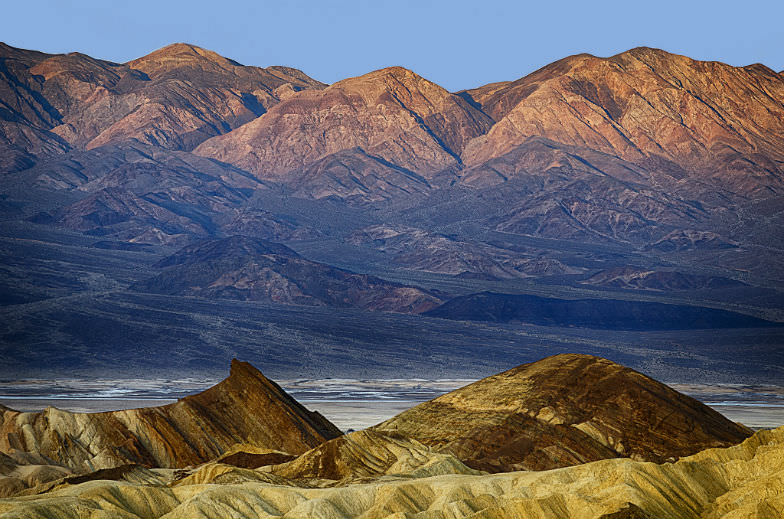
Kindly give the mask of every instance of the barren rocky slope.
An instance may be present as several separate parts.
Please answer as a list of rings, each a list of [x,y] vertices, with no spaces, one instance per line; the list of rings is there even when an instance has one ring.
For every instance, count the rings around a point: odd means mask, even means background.
[[[340,435],[340,431],[318,413],[307,410],[249,364],[234,360],[230,376],[219,384],[203,392],[162,407],[87,414],[71,413],[51,407],[36,413],[22,413],[3,407],[0,428],[0,452],[8,454],[28,453],[54,465],[60,465],[76,472],[83,472],[135,463],[153,467],[182,467],[206,462],[224,453],[237,443],[247,443],[260,447],[298,454]]]
[[[517,253],[486,244],[459,240],[446,235],[429,232],[423,229],[401,225],[376,225],[357,230],[347,237],[346,241],[355,245],[374,248],[392,257],[392,262],[410,269],[458,275],[465,277],[510,278],[520,278],[545,274],[574,274],[582,271],[578,268],[572,268],[554,259],[538,255]]]
[[[605,359],[586,355],[566,354],[554,356],[490,377],[417,406],[375,427],[375,431],[404,435],[441,451],[451,453],[471,467],[494,472],[514,470],[540,470],[566,466],[613,457],[630,457],[637,460],[664,462],[708,448],[732,445],[749,436],[752,431],[728,420],[703,404],[641,374]]]
[[[5,145],[17,157],[15,170],[31,165],[37,157],[65,151],[71,148],[93,148],[107,144],[129,141],[156,145],[171,149],[191,149],[208,137],[223,133],[253,119],[293,91],[324,86],[297,70],[281,67],[261,68],[244,66],[210,51],[191,45],[179,43],[168,46],[129,63],[119,64],[92,58],[83,54],[51,55],[0,45],[0,100],[4,108],[2,122]]]
[[[196,153],[232,163],[266,178],[279,178],[330,155],[351,150],[359,156],[369,156],[384,164],[389,163],[413,183],[421,182],[417,175],[428,179],[441,170],[458,166],[460,161],[459,155],[469,140],[487,131],[493,121],[464,100],[402,67],[392,67],[338,82],[321,91],[300,92],[252,122],[221,138],[211,139],[198,147]],[[353,174],[361,178],[367,174],[364,166],[357,171],[343,172],[343,176]],[[292,174],[293,181],[302,183],[301,175]]]
[[[599,272],[582,282],[586,284],[614,288],[625,288],[643,290],[674,291],[696,289],[738,287],[744,284],[738,281],[714,276],[694,275],[685,274],[677,272],[648,270],[630,267],[611,269]]]
[[[721,449],[709,449],[673,463],[658,464],[622,459],[604,460],[558,470],[482,475],[457,473],[427,477],[387,477],[374,481],[328,488],[310,488],[266,472],[209,464],[178,482],[167,472],[134,470],[115,481],[100,479],[77,484],[61,484],[45,494],[0,500],[0,518],[14,518],[90,516],[228,518],[263,517],[331,517],[344,518],[519,517],[589,519],[674,517],[715,519],[740,517],[759,519],[781,516],[784,510],[781,488],[784,456],[784,427],[773,431],[761,431],[739,445]]]
[[[599,58],[585,54],[565,58],[519,80],[501,86],[490,93],[479,90],[478,99],[483,109],[497,121],[491,130],[468,145],[464,154],[466,163],[474,165],[505,154],[532,137],[543,137],[563,144],[577,146],[609,154],[677,178],[689,173],[719,179],[723,185],[747,193],[781,187],[782,141],[784,137],[784,83],[779,75],[763,66],[735,67],[716,62],[703,62],[651,48],[636,48],[609,58]]]

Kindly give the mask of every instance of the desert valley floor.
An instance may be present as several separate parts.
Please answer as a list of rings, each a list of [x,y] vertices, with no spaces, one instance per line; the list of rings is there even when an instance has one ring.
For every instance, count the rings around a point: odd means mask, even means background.
[[[305,406],[322,414],[343,431],[364,429],[388,419],[413,406],[473,382],[473,380],[360,380],[338,379],[310,380],[278,380],[285,390]],[[51,380],[0,382],[0,404],[22,411],[38,411],[50,406],[73,412],[96,412],[145,407],[152,407],[173,403],[176,399],[212,386],[218,380],[155,380],[72,380]],[[674,388],[701,401],[730,419],[756,429],[784,426],[784,386],[746,386],[739,384],[702,385],[698,384],[668,384]]]

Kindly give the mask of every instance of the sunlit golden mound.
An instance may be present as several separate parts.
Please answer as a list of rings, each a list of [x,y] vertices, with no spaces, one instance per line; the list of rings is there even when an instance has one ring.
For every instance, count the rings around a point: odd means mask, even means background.
[[[345,482],[391,475],[407,477],[423,477],[446,474],[477,474],[478,472],[467,467],[452,455],[435,452],[416,441],[399,436],[384,435],[372,430],[365,430],[356,432],[328,441],[290,462],[270,468],[271,473],[291,479],[307,479],[333,480]]]
[[[615,457],[658,462],[671,461],[710,447],[724,447],[738,443],[750,435],[750,430],[729,420],[701,403],[635,371],[605,359],[587,355],[565,354],[551,357],[495,375],[417,406],[375,427],[376,431],[400,434],[417,440],[440,451],[451,453],[473,468],[495,472],[526,469],[541,470]]]

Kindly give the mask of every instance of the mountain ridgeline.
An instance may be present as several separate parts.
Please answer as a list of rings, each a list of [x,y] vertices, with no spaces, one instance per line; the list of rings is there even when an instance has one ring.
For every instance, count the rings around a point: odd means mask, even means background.
[[[349,321],[368,311],[415,315],[374,316],[421,337],[456,321],[479,321],[508,345],[511,322],[561,329],[653,331],[684,331],[720,328],[749,331],[742,344],[764,344],[778,369],[780,336],[772,324],[784,322],[784,77],[760,64],[742,67],[697,60],[652,48],[636,48],[607,58],[583,54],[567,57],[522,77],[452,93],[403,66],[388,67],[327,85],[292,67],[252,67],[190,44],[176,43],[122,64],[79,54],[50,54],[0,45],[0,239],[2,304],[11,322],[1,333],[12,362],[30,367],[34,361],[24,353],[30,344],[50,345],[60,352],[94,351],[107,341],[116,341],[114,319],[133,329],[127,333],[173,344],[179,332],[157,326],[160,308],[182,308],[183,330],[198,328],[202,312],[234,316],[236,310],[276,305],[336,309]],[[338,339],[297,318],[280,337],[288,347]],[[365,333],[397,352],[413,352],[413,345],[374,326]],[[249,340],[237,317],[219,320],[227,337]],[[224,349],[205,334],[187,332],[204,347]],[[359,332],[340,325],[334,333],[353,341]],[[58,306],[69,297],[83,298],[83,304]],[[137,305],[150,311],[127,315]],[[210,369],[232,357],[224,353]]]

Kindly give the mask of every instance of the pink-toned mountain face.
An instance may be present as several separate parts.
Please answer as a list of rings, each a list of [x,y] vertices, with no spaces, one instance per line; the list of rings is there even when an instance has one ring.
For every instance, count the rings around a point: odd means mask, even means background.
[[[51,154],[62,153],[69,148],[68,144],[56,135],[48,131],[58,123],[58,114],[45,99],[40,96],[40,86],[27,70],[50,56],[43,53],[18,49],[0,43],[0,170],[6,172],[24,169],[34,164],[36,153]]]
[[[290,97],[257,119],[226,135],[208,140],[196,149],[195,153],[231,163],[265,178],[285,179],[288,174],[331,155],[354,149],[361,150],[361,154],[428,178],[440,171],[459,166],[461,154],[467,142],[487,131],[493,120],[458,96],[404,68],[392,67],[338,82],[323,90],[304,91]],[[362,176],[366,166],[361,164],[358,174]]]
[[[5,145],[17,151],[19,169],[37,156],[61,152],[71,148],[90,148],[129,141],[160,146],[168,149],[189,150],[207,138],[229,131],[257,117],[281,99],[298,90],[324,87],[298,70],[282,67],[259,68],[243,66],[218,54],[191,45],[179,43],[168,46],[124,65],[92,58],[83,54],[51,55],[0,46],[0,100],[10,115],[1,119]]]
[[[467,165],[476,166],[509,153],[532,138],[545,138],[554,142],[600,152],[640,166],[655,173],[674,176],[693,175],[716,182],[731,190],[748,194],[770,189],[781,189],[784,158],[784,84],[781,76],[761,65],[734,67],[719,62],[702,62],[650,48],[637,48],[609,58],[599,58],[584,54],[565,58],[514,82],[490,85],[461,94],[476,101],[497,122],[487,133],[473,140],[466,146],[462,158]]]
[[[139,141],[177,149],[191,149],[208,137],[226,132],[257,117],[291,92],[305,88],[320,88],[324,86],[297,70],[278,67],[267,69],[244,66],[210,51],[186,44],[174,44],[127,63],[128,68],[143,73],[153,85],[136,94],[137,107],[90,141],[87,147],[93,147],[131,137]]]
[[[771,253],[784,236],[781,194],[784,182],[784,78],[761,65],[738,67],[696,60],[642,47],[605,59],[582,54],[561,60],[516,81],[495,83],[453,94],[407,70],[396,66],[324,86],[293,69],[245,67],[207,50],[177,43],[124,65],[75,54],[57,56],[0,46],[0,167],[14,189],[27,180],[37,188],[71,191],[67,200],[31,210],[24,215],[87,233],[146,243],[187,244],[192,239],[241,233],[273,240],[324,234],[324,229],[301,229],[302,217],[316,207],[405,211],[362,222],[346,234],[369,224],[404,224],[438,234],[442,227],[466,232],[457,242],[483,241],[480,230],[579,242],[623,244],[653,254],[715,249],[722,259],[705,256],[704,261],[746,270],[762,256],[771,260],[753,267],[761,272],[780,271],[778,253]],[[395,254],[395,266],[455,271],[459,263],[440,265],[414,254]],[[273,214],[270,196],[247,207],[268,186],[292,199],[319,199],[284,204],[274,210],[297,214]],[[8,208],[21,214],[24,203],[6,202]],[[763,247],[752,255],[743,252],[747,246]]]

